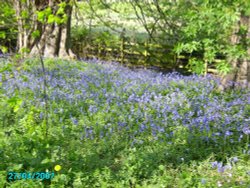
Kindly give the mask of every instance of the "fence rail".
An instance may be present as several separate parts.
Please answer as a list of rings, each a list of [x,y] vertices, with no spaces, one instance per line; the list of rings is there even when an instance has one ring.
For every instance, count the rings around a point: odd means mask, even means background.
[[[157,67],[160,69],[170,70],[171,69],[186,69],[185,67],[187,64],[189,59],[194,56],[197,57],[202,55],[200,54],[182,54],[177,56],[172,50],[170,46],[162,46],[158,44],[153,44],[148,42],[142,43],[137,43],[126,41],[123,39],[110,44],[105,44],[105,42],[101,43],[96,43],[90,40],[80,41],[72,41],[72,48],[75,54],[79,57],[88,59],[97,58],[108,61],[113,61],[118,62],[127,66],[132,66]],[[213,66],[207,68],[207,72],[209,73],[218,74],[217,70]],[[216,59],[214,62],[216,63],[221,61],[221,59]]]

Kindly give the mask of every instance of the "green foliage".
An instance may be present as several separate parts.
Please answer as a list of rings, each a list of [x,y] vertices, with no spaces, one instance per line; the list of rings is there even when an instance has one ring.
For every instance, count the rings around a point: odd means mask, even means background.
[[[224,74],[230,73],[228,72],[232,71],[231,65],[225,61],[222,61],[216,65],[216,69],[221,73]]]
[[[72,30],[71,36],[73,41],[79,41],[83,42],[87,40],[87,37],[89,34],[88,28],[86,27],[80,26],[82,27],[78,26],[80,27],[73,27]]]
[[[32,32],[32,37],[34,38],[38,38],[40,35],[40,31],[38,30],[36,30]]]
[[[66,2],[62,2],[57,4],[58,8],[55,14],[53,12],[50,6],[45,9],[40,11],[37,11],[37,19],[42,23],[46,23],[50,24],[54,23],[61,24],[66,23],[67,19],[67,15],[65,11],[65,10],[67,4]]]
[[[20,106],[22,103],[22,101],[19,97],[15,96],[7,100],[8,105],[12,108],[13,108],[13,112],[15,112],[15,113],[19,110]]]
[[[2,31],[0,33],[0,37],[1,39],[5,39],[6,37],[6,33]]]
[[[167,63],[173,67],[172,59],[176,53],[178,58],[181,54],[191,57],[189,66],[191,71],[200,74],[206,74],[207,68],[212,68],[217,67],[222,69],[218,71],[227,74],[230,70],[226,64],[220,63],[216,63],[217,59],[230,61],[230,59],[244,58],[247,57],[247,46],[248,42],[242,41],[238,44],[231,44],[230,39],[239,20],[242,14],[248,16],[249,9],[249,5],[241,1],[227,2],[223,1],[219,2],[215,1],[200,1],[196,0],[191,2],[187,1],[179,1],[175,2],[169,1],[155,1],[151,2],[147,1],[116,2],[114,3],[96,1],[79,3],[80,9],[85,11],[85,15],[82,16],[84,21],[81,25],[86,25],[86,27],[91,27],[91,35],[96,27],[107,29],[118,32],[125,28],[127,29],[126,34],[131,38],[130,33],[147,34],[144,38],[144,43],[148,38],[163,48],[169,48],[171,56],[164,54],[160,56],[152,51],[148,52],[153,65],[157,60],[162,59],[161,64]],[[112,37],[108,35],[106,39],[98,39],[95,41],[97,45],[101,45],[103,40],[112,42]],[[243,36],[246,32],[246,26],[241,26],[240,32],[236,35]],[[144,51],[136,39],[135,41],[140,48],[134,50],[139,53]],[[192,59],[196,59],[198,67],[194,69],[195,61]],[[202,61],[205,66],[200,66]],[[136,24],[136,30],[132,29]],[[100,30],[100,35],[104,33]]]
[[[208,2],[200,3],[197,1],[193,1],[195,2],[181,4],[181,2],[179,6],[189,6],[181,17],[184,23],[183,27],[180,27],[182,34],[181,43],[177,44],[174,50],[178,55],[182,52],[193,53],[198,53],[202,58],[203,64],[207,63],[210,64],[215,61],[218,54],[226,54],[227,58],[229,55],[228,50],[233,48],[229,41],[230,35],[232,32],[232,28],[236,23],[237,20],[239,20],[239,13],[233,10],[234,6],[231,6],[230,4],[214,2]],[[189,66],[193,72],[194,71],[199,74],[204,73],[204,68],[202,71],[202,63],[199,59],[199,61],[191,59],[189,62]],[[215,66],[225,73],[229,73],[229,69],[224,62],[219,64]],[[241,52],[237,50],[233,56],[237,58]],[[197,65],[197,68],[193,67]]]
[[[189,62],[187,67],[195,73],[200,75],[203,74],[204,74],[205,70],[204,62],[201,60],[195,59],[197,58],[191,58],[193,59],[189,59]]]
[[[51,7],[47,7],[47,8],[41,11],[37,11],[37,17],[38,21],[43,22],[41,23],[45,23],[49,16],[52,15],[52,11]]]
[[[17,30],[16,23],[16,17],[12,15],[15,15],[15,11],[11,5],[12,4],[7,1],[0,1],[0,43],[0,51],[1,49],[3,53],[7,53],[9,51],[14,50],[16,41],[16,34]],[[8,49],[9,48],[11,49]]]

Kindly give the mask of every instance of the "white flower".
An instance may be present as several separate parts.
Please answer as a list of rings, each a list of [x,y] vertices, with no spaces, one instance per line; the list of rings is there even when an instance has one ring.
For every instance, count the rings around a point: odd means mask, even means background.
[[[218,187],[221,187],[222,185],[222,184],[219,180],[217,183]]]

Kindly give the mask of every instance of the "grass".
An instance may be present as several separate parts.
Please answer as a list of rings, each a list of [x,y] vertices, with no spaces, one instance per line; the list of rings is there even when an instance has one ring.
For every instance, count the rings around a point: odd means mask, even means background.
[[[174,73],[164,75],[150,71],[143,70],[133,71],[113,63],[108,63],[96,61],[88,62],[69,62],[61,60],[46,60],[46,70],[48,110],[46,113],[43,91],[43,76],[38,59],[28,59],[17,67],[13,62],[2,60],[0,66],[0,187],[125,187],[181,187],[249,187],[250,164],[249,155],[249,139],[250,95],[247,89],[230,90],[222,93],[217,88],[219,81],[210,76],[200,77],[195,75],[185,76]],[[18,180],[10,181],[7,177],[8,172],[55,172],[54,178],[41,180]],[[48,128],[44,121],[48,112]],[[63,167],[58,171],[54,170],[56,165]]]

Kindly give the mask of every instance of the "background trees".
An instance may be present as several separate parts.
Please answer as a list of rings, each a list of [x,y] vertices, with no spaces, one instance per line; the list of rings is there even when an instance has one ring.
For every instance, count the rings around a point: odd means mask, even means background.
[[[1,49],[6,51],[6,41],[11,39],[11,36],[15,36],[15,30],[17,30],[17,47],[22,54],[36,55],[39,51],[44,57],[65,57],[74,56],[70,49],[70,35],[72,27],[75,41],[82,41],[88,45],[94,45],[99,46],[105,39],[105,45],[114,43],[122,35],[137,44],[138,49],[135,49],[140,53],[147,53],[148,60],[153,66],[158,60],[161,64],[168,65],[174,68],[179,66],[178,57],[184,54],[188,59],[187,69],[198,74],[207,74],[209,68],[217,68],[217,72],[226,74],[231,71],[230,74],[224,77],[224,81],[231,80],[245,82],[249,82],[249,11],[249,4],[242,0],[232,1],[203,1],[197,0],[191,1],[175,0],[163,1],[165,0],[107,1],[100,0],[84,1],[62,0],[55,1],[49,0],[45,1],[27,0],[22,1],[16,0],[5,1],[1,4],[2,10],[1,16],[2,20],[0,30]],[[161,55],[153,53],[156,45],[163,50]],[[94,43],[86,41],[88,37],[94,39]],[[146,46],[148,45],[141,46],[146,43],[155,44]],[[73,5],[76,5],[73,14],[72,13]],[[14,11],[17,16],[12,16]],[[7,32],[12,34],[7,37]],[[73,21],[73,25],[71,26],[71,20]],[[15,10],[11,9],[13,5]]]
[[[52,0],[41,1],[33,0],[27,0],[23,1],[17,0],[12,1],[14,6],[16,14],[18,29],[18,33],[17,42],[19,51],[24,55],[28,53],[32,56],[40,53],[45,57],[61,57],[63,58],[71,56],[73,57],[73,54],[70,49],[70,31],[71,15],[72,11],[73,1],[67,0],[58,1]]]
[[[201,1],[197,0],[193,1],[172,1],[154,0],[156,1],[143,0],[116,2],[103,1],[91,1],[80,3],[92,14],[91,18],[85,16],[85,23],[87,27],[92,24],[91,29],[95,25],[101,26],[110,32],[120,35],[123,28],[126,28],[126,36],[131,38],[131,32],[139,35],[144,36],[144,42],[154,43],[161,46],[162,49],[169,49],[159,58],[169,65],[176,55],[177,59],[182,53],[188,56],[188,63],[186,67],[193,72],[200,74],[207,74],[209,68],[216,68],[216,73],[225,74],[232,72],[223,78],[225,83],[228,80],[239,81],[243,83],[249,82],[249,35],[249,4],[244,1]],[[149,56],[154,56],[154,50],[147,49]],[[174,61],[175,65],[171,65],[173,68],[178,65],[178,61]]]

